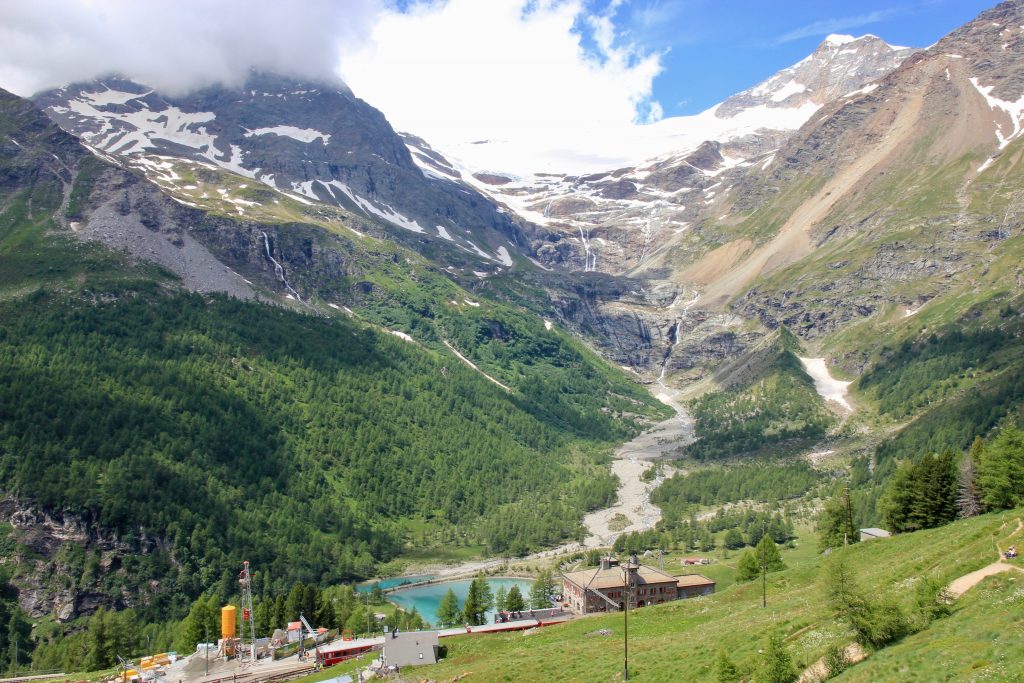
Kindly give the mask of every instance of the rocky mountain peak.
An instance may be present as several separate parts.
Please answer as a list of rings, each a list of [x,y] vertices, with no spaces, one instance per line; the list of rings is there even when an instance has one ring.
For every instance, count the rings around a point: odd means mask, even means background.
[[[445,241],[477,262],[476,272],[513,265],[508,249],[523,242],[516,222],[467,184],[424,143],[408,146],[379,111],[357,97],[340,81],[331,83],[307,81],[271,73],[255,72],[239,87],[212,86],[181,96],[172,96],[116,76],[41,93],[34,100],[56,122],[100,154],[138,168],[170,190],[188,187],[172,187],[176,174],[168,172],[168,163],[192,163],[195,168],[212,166],[262,183],[306,205],[318,201],[338,206],[354,214],[394,226],[401,239]],[[244,204],[233,208],[244,215]]]
[[[911,48],[893,47],[874,35],[857,37],[833,34],[824,39],[812,54],[800,62],[779,72],[752,88],[728,98],[715,111],[717,117],[726,118],[735,116],[744,110],[755,107],[798,109],[808,104],[819,106],[855,91],[890,72],[917,50]]]

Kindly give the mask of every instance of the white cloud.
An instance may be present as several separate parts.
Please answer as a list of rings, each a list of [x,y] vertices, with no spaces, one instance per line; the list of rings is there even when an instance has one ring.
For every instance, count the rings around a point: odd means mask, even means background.
[[[381,8],[381,0],[306,0],[287,2],[272,0],[0,0],[0,86],[26,96],[39,90],[114,72],[118,72],[167,92],[178,93],[216,83],[235,84],[242,82],[250,68],[272,70],[287,75],[314,78],[335,77],[339,43],[355,44],[365,35]]]
[[[611,0],[595,11],[590,0],[413,0],[402,7],[399,0],[36,0],[0,0],[0,86],[22,95],[116,72],[172,95],[215,84],[238,85],[252,68],[320,80],[341,75],[357,95],[382,110],[396,128],[414,133],[468,166],[517,173],[608,169],[638,159],[633,141],[662,116],[662,106],[651,98],[653,80],[661,70],[661,54],[634,45],[626,0]]]
[[[613,167],[624,159],[621,144],[612,149],[608,144],[626,138],[639,119],[654,120],[660,116],[661,106],[650,101],[653,78],[661,71],[660,56],[622,42],[614,24],[615,1],[600,15],[589,14],[582,0],[528,2],[524,0],[452,0],[416,3],[403,12],[393,9],[380,13],[366,43],[342,48],[341,74],[357,95],[382,110],[397,129],[413,132],[469,166],[521,173]],[[574,150],[595,150],[583,155]]]

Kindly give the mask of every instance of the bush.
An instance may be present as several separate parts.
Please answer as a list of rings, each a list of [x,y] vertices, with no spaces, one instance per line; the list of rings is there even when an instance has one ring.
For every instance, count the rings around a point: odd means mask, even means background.
[[[848,668],[852,663],[847,654],[846,647],[842,645],[834,645],[829,647],[824,656],[824,660],[826,675],[829,678],[837,676]]]

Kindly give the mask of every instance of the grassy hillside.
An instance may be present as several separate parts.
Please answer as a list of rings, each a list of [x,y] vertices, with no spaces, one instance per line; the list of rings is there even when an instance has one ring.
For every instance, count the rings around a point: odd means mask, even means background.
[[[717,681],[716,658],[721,648],[742,668],[756,663],[770,633],[782,633],[785,645],[798,666],[810,665],[832,645],[852,643],[852,634],[828,612],[819,571],[822,559],[804,552],[803,557],[787,556],[790,569],[768,576],[768,609],[761,608],[760,584],[738,584],[709,597],[644,608],[630,613],[629,632],[630,681]],[[1024,601],[1024,573],[987,580],[955,605],[952,615],[934,622],[923,632],[876,652],[837,679],[862,681],[1017,680],[1013,663],[1024,657],[1024,646],[1014,634],[1019,632]],[[445,663],[416,670],[417,677],[443,679],[469,672],[480,681],[621,681],[623,616],[615,614],[582,618],[567,625],[545,628],[533,633],[498,636],[459,637],[447,640],[449,656]],[[906,605],[913,599],[913,587],[925,576],[945,582],[996,560],[993,540],[1010,537],[1024,509],[962,521],[941,528],[842,549],[860,584],[876,595],[886,595]],[[611,636],[598,635],[598,629],[611,629]],[[926,655],[941,652],[941,659]]]

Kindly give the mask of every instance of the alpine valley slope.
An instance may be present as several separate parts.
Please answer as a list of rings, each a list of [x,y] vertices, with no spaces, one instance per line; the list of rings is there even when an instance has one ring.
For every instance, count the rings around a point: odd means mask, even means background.
[[[361,231],[392,229],[341,210],[305,216],[296,201],[291,221],[184,206],[137,172],[96,156],[54,125],[32,103],[0,91],[0,404],[0,539],[4,548],[4,582],[11,574],[23,610],[33,618],[74,619],[102,607],[133,608],[148,621],[181,618],[191,599],[234,572],[242,556],[262,566],[281,591],[294,580],[333,582],[368,576],[414,541],[421,545],[476,545],[519,553],[580,536],[583,512],[614,497],[615,484],[602,463],[602,451],[637,431],[644,419],[668,412],[621,372],[533,314],[470,294],[413,251]],[[360,308],[359,318],[327,304],[307,282],[335,288],[341,301]],[[113,234],[134,245],[130,252],[107,248]],[[457,346],[479,369],[463,364],[443,342]],[[319,267],[302,271],[282,250]],[[482,372],[500,377],[507,390],[489,381]]]

